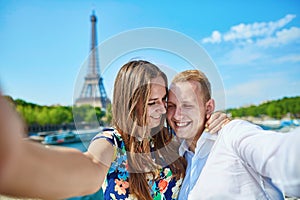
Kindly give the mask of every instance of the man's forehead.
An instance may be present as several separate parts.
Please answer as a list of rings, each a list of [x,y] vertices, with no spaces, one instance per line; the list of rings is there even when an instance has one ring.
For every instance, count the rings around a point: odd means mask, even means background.
[[[173,93],[178,92],[186,90],[191,90],[191,89],[195,91],[200,88],[196,87],[198,86],[198,83],[195,81],[182,81],[180,82],[172,83],[169,90],[175,92]]]
[[[171,97],[171,98],[175,96],[178,99],[182,101],[183,100],[193,100],[197,99],[197,93],[201,91],[198,90],[197,83],[198,82],[192,81],[186,81],[182,82],[179,82],[173,83],[170,85],[169,92],[169,97]]]

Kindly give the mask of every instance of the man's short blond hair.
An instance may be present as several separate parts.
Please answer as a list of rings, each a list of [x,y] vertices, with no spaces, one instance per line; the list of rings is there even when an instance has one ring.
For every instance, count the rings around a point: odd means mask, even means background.
[[[205,101],[207,101],[211,99],[211,85],[208,79],[204,73],[198,70],[187,70],[182,72],[181,72],[174,77],[171,84],[175,84],[179,82],[191,81],[195,81],[199,83],[201,89],[204,96],[203,96]]]

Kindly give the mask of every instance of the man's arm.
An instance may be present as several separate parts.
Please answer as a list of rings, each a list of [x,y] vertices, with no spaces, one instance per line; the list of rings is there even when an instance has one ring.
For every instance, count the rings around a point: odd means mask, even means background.
[[[256,171],[263,176],[271,178],[273,183],[286,194],[292,196],[300,196],[300,161],[299,157],[300,145],[300,128],[288,133],[281,133],[263,130],[259,127],[246,121],[238,120],[234,120],[234,123],[230,123],[223,128],[227,131],[230,132],[231,144],[236,152],[242,160]]]

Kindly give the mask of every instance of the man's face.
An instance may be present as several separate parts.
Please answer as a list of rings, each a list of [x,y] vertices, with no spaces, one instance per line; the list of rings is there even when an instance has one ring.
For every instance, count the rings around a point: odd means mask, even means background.
[[[197,135],[196,139],[199,138],[204,129],[204,125],[206,120],[206,104],[203,99],[203,95],[201,93],[201,89],[199,83],[194,81],[186,81],[184,82],[180,82],[171,85],[168,96],[167,113],[167,119],[169,124],[179,138],[185,139],[190,143]]]

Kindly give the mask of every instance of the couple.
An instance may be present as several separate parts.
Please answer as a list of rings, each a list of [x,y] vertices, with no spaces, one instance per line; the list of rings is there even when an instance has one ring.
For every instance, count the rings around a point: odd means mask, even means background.
[[[0,166],[0,186],[2,193],[27,197],[36,197],[50,199],[58,199],[96,192],[103,183],[105,199],[162,199],[177,199],[179,194],[179,199],[218,199],[222,198],[229,199],[241,198],[254,199],[283,199],[282,192],[294,196],[299,196],[299,160],[296,155],[297,148],[300,138],[295,133],[283,134],[264,131],[252,124],[239,120],[233,120],[222,128],[218,135],[210,135],[203,131],[205,122],[214,123],[207,121],[214,109],[214,103],[210,95],[210,86],[207,79],[201,72],[193,70],[184,72],[177,75],[171,85],[167,105],[167,116],[168,122],[178,137],[183,139],[179,149],[179,154],[187,158],[187,170],[185,159],[178,154],[177,138],[163,127],[166,110],[167,83],[166,76],[154,65],[145,61],[133,61],[124,65],[119,72],[115,82],[113,104],[113,121],[114,129],[105,131],[94,138],[90,145],[88,152],[84,154],[75,150],[67,149],[48,148],[15,138],[8,133],[22,131],[10,126],[14,114],[8,108],[6,116],[2,115],[4,110],[0,109],[1,136],[6,145],[0,147],[9,151],[0,159],[5,163]],[[213,125],[219,129],[219,121],[223,123],[228,120],[221,116],[216,120],[218,125]],[[5,106],[1,101],[1,108]]]
[[[47,147],[25,140],[21,140],[21,135],[17,134],[25,131],[16,115],[2,98],[0,98],[0,155],[0,194],[46,199],[61,199],[76,196],[81,196],[94,193],[102,186],[105,199],[177,199],[178,195],[185,173],[186,161],[178,152],[180,144],[175,136],[165,127],[166,101],[168,89],[167,77],[158,67],[146,61],[131,61],[122,66],[115,80],[112,109],[114,129],[106,129],[92,140],[87,152],[82,153],[75,149]],[[215,114],[216,120],[207,121],[210,129],[221,127],[220,122],[227,121],[226,114]]]

